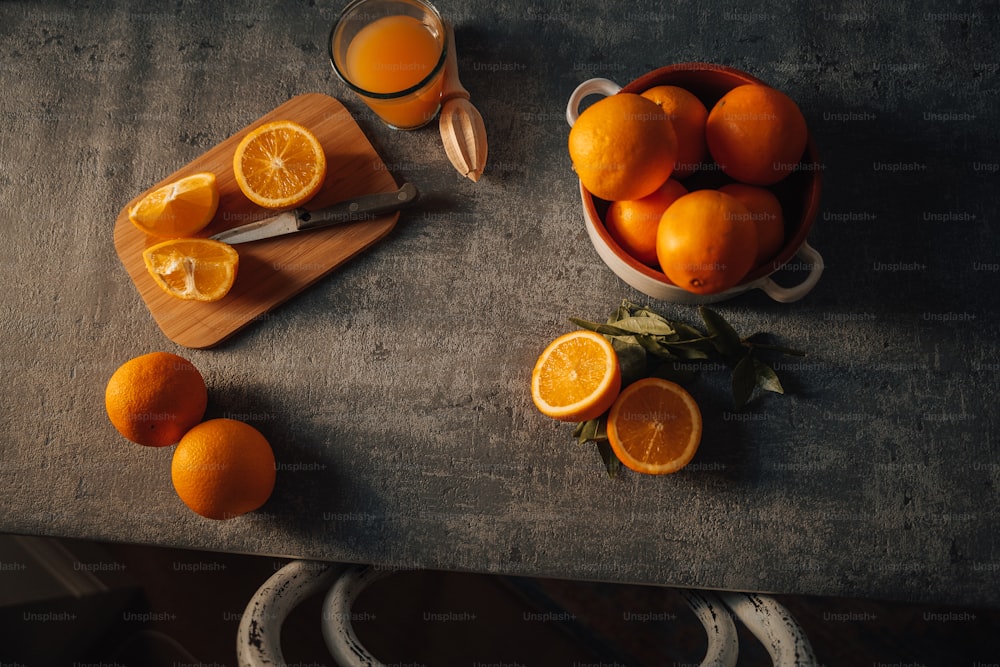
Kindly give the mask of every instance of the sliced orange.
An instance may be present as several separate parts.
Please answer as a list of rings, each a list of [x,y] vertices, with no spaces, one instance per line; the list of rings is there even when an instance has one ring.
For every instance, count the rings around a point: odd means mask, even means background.
[[[216,213],[219,202],[219,193],[215,174],[207,172],[190,175],[164,186],[148,194],[129,210],[129,219],[137,227],[148,234],[162,238],[176,238],[194,235],[208,224]]]
[[[611,448],[625,466],[638,472],[650,474],[675,473],[689,463],[698,449],[702,432],[702,418],[697,403],[687,391],[675,383],[656,377],[639,379],[622,390],[608,414],[607,433]]]
[[[611,344],[603,335],[587,330],[581,330],[564,334],[550,343],[538,358],[532,374],[532,398],[537,408],[545,415],[564,421],[585,421],[599,417],[608,410],[621,390],[621,375],[617,355]]]
[[[233,168],[237,183],[242,192],[253,202],[267,208],[295,207],[313,197],[321,189],[326,173],[326,158],[322,145],[313,133],[298,123],[284,120],[267,123],[253,130],[242,139],[234,153]]]
[[[147,270],[159,287],[172,296],[180,299],[202,301],[217,301],[227,294],[235,281],[239,260],[236,250],[230,245],[210,239],[189,238],[168,240],[149,247],[142,253]]]

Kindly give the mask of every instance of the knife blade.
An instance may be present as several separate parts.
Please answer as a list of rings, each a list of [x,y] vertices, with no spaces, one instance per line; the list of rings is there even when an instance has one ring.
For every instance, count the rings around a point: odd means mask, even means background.
[[[405,183],[398,191],[370,194],[343,201],[326,208],[314,211],[308,211],[302,208],[284,212],[268,218],[243,225],[219,233],[209,238],[231,244],[236,244],[270,238],[297,232],[328,227],[345,223],[371,220],[406,207],[415,202],[419,196],[417,188],[412,183]]]

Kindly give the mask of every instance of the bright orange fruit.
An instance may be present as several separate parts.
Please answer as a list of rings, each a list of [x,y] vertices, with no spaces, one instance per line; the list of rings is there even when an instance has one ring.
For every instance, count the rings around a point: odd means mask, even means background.
[[[675,473],[689,463],[699,447],[702,433],[702,418],[697,403],[687,391],[675,383],[656,377],[639,379],[623,389],[608,414],[607,433],[612,450],[625,466],[638,472],[650,474]]]
[[[215,174],[207,172],[190,175],[164,186],[148,194],[129,210],[129,219],[137,227],[148,234],[162,238],[175,238],[191,236],[207,226],[217,211],[219,200],[219,192]]]
[[[276,468],[273,450],[264,436],[252,426],[240,421],[222,418],[209,420],[197,425],[184,434],[174,452],[171,468],[172,482],[179,497],[193,511],[202,516],[213,519],[227,519],[236,517],[261,507],[272,494],[276,477]]]
[[[177,443],[185,433],[202,419],[207,405],[207,389],[202,375],[190,361],[172,353],[154,352],[131,359],[124,363],[113,373],[106,386],[105,405],[109,419],[122,436],[131,441],[142,445],[160,447]]]
[[[736,198],[716,190],[707,189],[692,192],[679,198],[663,213],[657,233],[657,256],[662,270],[669,280],[682,289],[699,294],[711,294],[723,291],[737,285],[753,266],[757,255],[757,234],[749,209]]]
[[[783,246],[785,232],[782,206],[777,196],[766,188],[741,184],[729,184],[719,188],[719,191],[730,195],[741,201],[750,211],[752,219],[757,231],[758,241],[758,250],[754,265],[756,267],[761,265],[776,255]]]
[[[166,240],[143,251],[143,258],[148,272],[160,288],[172,296],[181,299],[209,302],[221,299],[229,292],[235,281],[239,262],[238,252],[231,246],[215,240],[196,238]]]
[[[637,94],[620,93],[600,99],[582,112],[570,131],[568,145],[573,166],[584,187],[595,196],[609,201],[640,199],[652,193],[671,176],[677,156],[677,138],[672,125],[659,105]]]
[[[537,408],[545,415],[564,421],[585,421],[599,417],[606,412],[618,395],[621,388],[621,375],[617,356],[610,342],[603,335],[587,330],[579,330],[562,335],[550,343],[540,355],[533,369],[531,389],[532,398]]]
[[[233,159],[234,176],[241,191],[252,201],[265,208],[281,208],[298,206],[314,196],[322,187],[326,174],[326,159],[323,147],[317,137],[308,129],[292,121],[283,120],[267,123],[249,132],[238,145]]]
[[[653,193],[639,200],[619,200],[611,203],[605,217],[605,226],[612,237],[627,253],[641,262],[653,267],[657,267],[656,240],[658,227],[663,214],[672,203],[688,192],[684,186],[671,177]]]
[[[806,121],[799,108],[791,98],[776,89],[761,84],[747,84],[736,87],[724,95],[710,111],[706,126],[706,139],[710,153],[723,172],[735,180],[752,185],[771,185],[788,176],[798,165],[805,150],[808,138]]]
[[[673,124],[677,139],[677,156],[672,178],[682,179],[693,174],[701,168],[708,152],[705,137],[705,127],[709,111],[697,96],[685,89],[677,86],[664,85],[652,88],[643,92],[642,96],[659,104]]]

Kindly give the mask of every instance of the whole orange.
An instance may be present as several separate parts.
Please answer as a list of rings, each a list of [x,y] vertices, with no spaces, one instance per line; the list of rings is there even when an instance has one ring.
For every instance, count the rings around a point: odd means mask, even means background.
[[[758,235],[758,250],[754,266],[759,266],[776,255],[783,245],[785,232],[782,208],[780,201],[776,195],[766,188],[742,184],[729,184],[719,188],[719,191],[730,195],[741,201],[750,211]]]
[[[748,208],[737,199],[718,190],[697,190],[681,197],[667,209],[661,219],[657,236],[657,256],[664,274],[678,287],[699,294],[711,294],[723,291],[737,285],[753,266],[757,251],[757,234]]]
[[[652,193],[670,177],[677,157],[677,139],[672,125],[659,105],[639,95],[630,93],[620,93],[603,98],[580,113],[569,134],[568,147],[573,166],[583,186],[595,196],[609,201],[639,199]]]
[[[124,363],[113,373],[106,386],[105,404],[108,417],[119,433],[129,440],[142,445],[162,447],[177,443],[185,433],[202,419],[207,406],[207,387],[201,374],[191,362],[177,355],[166,352],[153,352],[132,359]]]
[[[191,510],[204,517],[215,519],[233,518],[257,509],[267,501],[273,491],[276,475],[275,459],[270,444],[259,431],[247,423],[231,419],[221,418],[206,421],[194,427],[182,437],[174,452],[171,469],[173,485],[179,497]]]
[[[700,169],[707,155],[707,146],[705,138],[705,128],[708,114],[708,110],[698,97],[686,89],[677,86],[663,85],[648,89],[640,95],[659,104],[672,122],[677,138],[677,159],[672,176],[678,179],[682,179],[693,174]]]
[[[656,240],[657,232],[661,217],[667,208],[677,199],[687,193],[687,189],[671,177],[653,193],[639,200],[619,200],[611,203],[605,217],[605,226],[612,237],[628,254],[647,265],[657,268]]]
[[[746,84],[732,89],[715,104],[709,114],[706,126],[706,138],[709,152],[724,173],[737,181],[754,185],[771,185],[788,176],[798,165],[806,148],[808,135],[806,122],[799,108],[791,98],[776,89],[760,84]]]

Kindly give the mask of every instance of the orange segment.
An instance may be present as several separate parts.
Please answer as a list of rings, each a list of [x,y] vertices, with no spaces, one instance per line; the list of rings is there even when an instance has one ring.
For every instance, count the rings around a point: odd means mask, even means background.
[[[564,421],[584,421],[596,418],[608,410],[621,389],[621,376],[617,356],[609,341],[603,336],[592,331],[582,330],[562,335],[550,343],[538,358],[532,374],[532,398],[537,408],[545,415]]]
[[[638,380],[624,389],[612,407],[608,416],[607,433],[612,449],[625,466],[638,472],[650,474],[662,474],[676,472],[689,463],[698,449],[702,431],[702,420],[699,408],[691,395],[679,385],[660,378],[651,377]]]
[[[297,123],[290,121],[274,121],[263,125],[248,133],[239,144],[235,152],[233,162],[234,175],[241,191],[253,202],[267,208],[280,208],[297,206],[314,196],[321,189],[326,173],[326,159],[322,145],[312,132]]]
[[[148,248],[142,253],[147,270],[159,287],[172,296],[185,300],[210,301],[219,300],[227,294],[235,281],[239,260],[236,250],[227,244],[209,239],[191,238],[164,241]]]
[[[175,238],[193,235],[205,227],[213,218],[217,210],[219,202],[219,194],[215,174],[208,172],[203,172],[182,178],[150,193],[138,202],[129,212],[129,219],[138,228],[148,234],[163,238]]]

